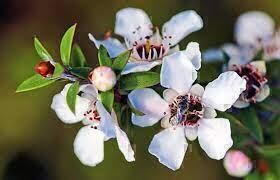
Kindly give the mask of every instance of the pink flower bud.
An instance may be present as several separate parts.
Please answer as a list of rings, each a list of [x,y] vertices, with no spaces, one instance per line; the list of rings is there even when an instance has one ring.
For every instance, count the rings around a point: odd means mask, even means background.
[[[55,66],[49,61],[42,61],[35,66],[35,71],[39,74],[44,77],[51,77],[53,75],[55,68]]]
[[[248,156],[243,153],[242,151],[236,150],[231,150],[229,151],[228,151],[223,161],[223,163],[224,167],[229,175],[236,177],[243,177],[245,176],[252,170],[253,166],[252,162],[251,161]]]
[[[107,91],[113,88],[116,83],[116,75],[113,70],[109,67],[105,66],[100,66],[91,71],[91,72],[89,75],[89,79],[95,86],[98,90],[103,91]]]

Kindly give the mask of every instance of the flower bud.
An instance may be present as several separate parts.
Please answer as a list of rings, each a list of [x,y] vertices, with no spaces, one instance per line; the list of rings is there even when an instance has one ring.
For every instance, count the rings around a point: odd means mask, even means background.
[[[107,91],[113,88],[116,83],[116,75],[113,70],[109,67],[105,66],[101,66],[96,68],[89,74],[89,79],[95,86],[98,90],[103,91]]]
[[[39,74],[44,77],[51,77],[53,75],[55,68],[55,66],[49,61],[43,61],[39,63],[35,66],[35,71]]]
[[[224,167],[229,175],[236,177],[243,177],[245,176],[252,170],[253,166],[252,162],[251,161],[248,156],[243,153],[242,151],[236,150],[231,150],[229,151],[228,151],[223,161],[223,163]]]

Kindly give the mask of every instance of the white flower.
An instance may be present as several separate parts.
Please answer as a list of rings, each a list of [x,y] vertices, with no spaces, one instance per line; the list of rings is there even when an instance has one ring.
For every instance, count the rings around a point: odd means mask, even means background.
[[[177,44],[189,34],[202,28],[203,23],[201,18],[194,10],[184,11],[174,16],[162,26],[162,37],[157,28],[154,34],[153,30],[153,26],[147,14],[143,10],[134,8],[126,8],[117,12],[116,16],[115,33],[125,38],[125,46],[116,39],[110,37],[101,41],[96,39],[89,33],[89,37],[95,44],[98,49],[100,44],[104,45],[108,50],[110,56],[115,57],[122,52],[128,49],[132,49],[132,53],[129,62],[121,74],[126,74],[136,72],[147,71],[160,64],[163,57],[174,52],[180,50]]]
[[[253,164],[248,156],[241,151],[237,150],[231,150],[227,152],[223,162],[224,167],[229,175],[236,177],[244,177],[249,174],[253,167]]]
[[[112,115],[108,113],[98,98],[98,92],[92,84],[81,85],[79,88],[79,94],[82,95],[77,95],[75,109],[75,114],[71,111],[67,104],[66,100],[66,96],[69,88],[72,84],[67,84],[61,92],[53,97],[53,101],[51,107],[56,113],[59,118],[65,123],[70,124],[80,122],[82,121],[85,126],[80,129],[75,139],[74,144],[74,151],[76,155],[83,164],[89,166],[95,166],[103,161],[104,155],[104,142],[112,138],[116,138],[117,140],[120,151],[122,152],[126,160],[130,162],[135,160],[133,151],[126,133],[122,131],[117,122],[114,112],[112,110]]]
[[[237,100],[240,94],[246,87],[246,81],[239,76],[234,72],[226,72],[222,74],[215,80],[209,83],[205,89],[199,84],[192,85],[197,77],[196,69],[200,69],[200,61],[196,61],[197,57],[198,51],[187,51],[183,52],[177,52],[171,55],[164,57],[161,73],[161,85],[167,88],[163,94],[163,98],[153,90],[148,88],[134,90],[127,96],[134,107],[146,115],[138,116],[132,113],[132,120],[133,124],[143,127],[150,126],[156,123],[160,120],[164,130],[155,135],[149,147],[149,152],[157,157],[161,163],[173,170],[179,169],[182,163],[188,144],[185,136],[189,140],[194,140],[198,137],[199,144],[209,157],[218,160],[223,158],[227,150],[232,146],[233,142],[231,138],[231,132],[229,120],[222,118],[215,118],[216,114],[215,110],[224,111],[231,107],[233,103]]]

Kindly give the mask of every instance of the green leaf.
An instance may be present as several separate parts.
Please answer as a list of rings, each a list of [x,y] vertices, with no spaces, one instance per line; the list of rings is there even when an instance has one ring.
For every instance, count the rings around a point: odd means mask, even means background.
[[[69,87],[66,97],[66,99],[68,106],[73,113],[75,114],[75,110],[76,100],[77,95],[79,91],[79,82],[77,81]]]
[[[255,56],[252,60],[252,61],[256,61],[261,60],[263,59],[263,55],[264,53],[263,49],[262,49],[258,51]]]
[[[200,71],[198,72],[198,76],[197,81],[200,83],[207,83],[218,77],[221,71],[222,65],[222,63],[220,62],[213,62],[209,63],[202,63],[202,65]]]
[[[114,59],[112,66],[112,68],[116,71],[117,71],[121,72],[124,68],[128,61],[131,53],[131,51],[126,51],[122,53]]]
[[[56,62],[55,67],[54,73],[51,78],[59,78],[62,73],[64,72],[64,68],[61,64],[57,63]]]
[[[107,49],[102,45],[100,45],[98,52],[98,57],[100,66],[106,66],[111,67],[112,65],[112,61],[110,57],[109,56]]]
[[[240,112],[240,118],[245,127],[247,127],[255,139],[259,141],[257,142],[263,143],[263,132],[258,118],[256,112],[253,108],[246,108]]]
[[[142,112],[138,110],[134,107],[133,106],[129,100],[127,100],[127,103],[131,110],[131,112],[138,116],[143,116],[146,115]]]
[[[51,84],[57,80],[58,79],[53,79],[45,78],[38,74],[36,74],[34,75],[23,82],[19,85],[16,91],[17,93],[19,92],[23,92],[32,90],[40,88],[48,85]]]
[[[160,74],[155,72],[136,72],[138,73],[133,73],[122,76],[121,75],[120,82],[121,89],[128,90],[133,90],[139,88],[143,88],[153,86],[159,83],[160,81]]]
[[[270,111],[277,114],[280,114],[280,109],[278,105],[279,103],[276,98],[269,97],[267,98],[263,101],[259,103],[255,104],[256,106],[268,111]]]
[[[37,52],[40,57],[41,58],[43,59],[41,60],[53,60],[53,59],[46,49],[45,49],[39,40],[39,38],[38,40],[35,36],[34,41],[34,45]]]
[[[71,58],[71,67],[82,67],[86,66],[86,59],[80,47],[79,47],[76,43],[73,47]]]
[[[110,90],[105,92],[101,92],[100,95],[102,103],[108,112],[111,113],[114,102],[114,90],[112,89]]]
[[[276,158],[276,157],[280,158],[280,144],[276,145],[269,145],[257,147],[257,151],[264,156],[270,158]]]
[[[261,180],[262,179],[260,175],[257,171],[255,171],[247,175],[244,179],[247,180]]]
[[[231,123],[233,125],[239,128],[248,132],[249,131],[248,128],[244,126],[244,125],[239,119],[232,115],[226,112],[219,112],[221,111],[217,112],[219,117],[222,117],[228,119]]]
[[[73,67],[75,68],[70,68],[69,71],[74,75],[80,78],[84,79],[88,79],[88,76],[91,70],[91,68],[87,67]]]
[[[64,35],[61,42],[60,47],[60,51],[61,59],[64,65],[69,66],[70,64],[71,51],[73,39],[76,27],[76,24],[75,24],[69,28]]]

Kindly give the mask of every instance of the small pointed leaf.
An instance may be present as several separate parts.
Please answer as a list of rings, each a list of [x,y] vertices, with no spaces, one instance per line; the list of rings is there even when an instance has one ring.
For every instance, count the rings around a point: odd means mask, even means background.
[[[131,90],[139,88],[143,88],[153,86],[159,83],[160,81],[160,74],[155,72],[139,72],[137,73],[133,73],[122,76],[121,75],[120,81],[121,89],[127,90]]]
[[[70,64],[71,51],[73,39],[76,27],[76,24],[75,24],[69,28],[64,35],[61,41],[60,47],[60,51],[61,59],[64,65],[69,66]]]
[[[53,59],[46,49],[45,49],[41,43],[38,38],[35,37],[34,40],[34,45],[38,55],[39,55],[42,60],[53,60]]]
[[[110,57],[109,56],[107,49],[102,45],[100,45],[98,52],[98,57],[100,66],[106,66],[111,67],[112,65],[112,61]]]
[[[71,67],[82,67],[86,66],[86,59],[80,47],[79,47],[76,43],[73,47],[71,59]]]
[[[79,83],[77,80],[75,83],[71,85],[67,93],[66,98],[68,106],[73,113],[75,114],[75,109],[76,99],[79,89]]]
[[[111,113],[113,107],[114,101],[114,91],[112,88],[111,90],[104,92],[100,92],[100,95],[102,103],[108,112]]]
[[[121,72],[123,70],[127,63],[129,59],[131,52],[132,51],[126,51],[122,53],[115,58],[113,62],[112,67],[115,71]]]

